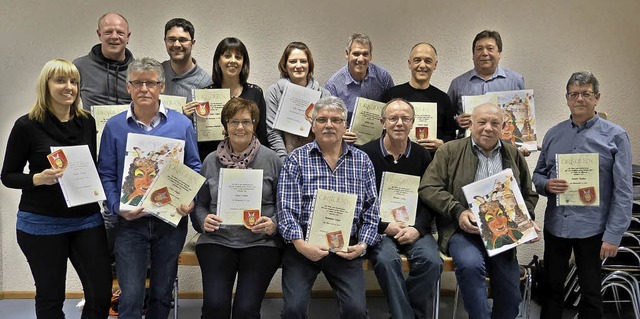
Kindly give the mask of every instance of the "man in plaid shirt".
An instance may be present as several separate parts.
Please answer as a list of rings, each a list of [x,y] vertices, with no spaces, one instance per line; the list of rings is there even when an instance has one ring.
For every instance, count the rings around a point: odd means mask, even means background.
[[[312,115],[312,129],[316,140],[293,151],[285,160],[278,184],[277,209],[278,225],[280,232],[287,243],[283,257],[282,284],[284,299],[282,318],[306,318],[311,290],[318,274],[321,270],[336,293],[342,318],[368,318],[366,306],[365,285],[362,267],[362,257],[366,252],[367,247],[378,242],[377,226],[379,218],[379,208],[376,202],[376,180],[373,165],[365,153],[345,143],[342,138],[346,130],[346,120],[347,110],[343,101],[335,97],[328,97],[319,100],[314,107]],[[348,245],[348,252],[330,252],[327,246],[322,247],[306,243],[305,236],[310,223],[310,218],[314,196],[316,189],[323,189],[357,195],[356,209]]]

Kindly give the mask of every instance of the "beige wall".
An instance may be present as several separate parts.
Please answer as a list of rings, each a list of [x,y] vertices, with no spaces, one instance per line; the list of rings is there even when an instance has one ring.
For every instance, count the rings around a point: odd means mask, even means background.
[[[64,1],[4,0],[0,15],[1,63],[2,84],[0,90],[2,115],[0,122],[0,157],[4,157],[7,137],[16,118],[27,112],[34,100],[35,81],[43,64],[54,57],[73,59],[87,53],[98,41],[95,31],[98,17],[108,11],[117,11],[129,18],[132,34],[129,47],[137,57],[151,56],[164,61],[167,57],[162,40],[164,23],[174,17],[184,17],[192,21],[196,28],[194,56],[207,71],[211,69],[211,57],[217,43],[226,36],[237,36],[247,45],[252,61],[251,81],[265,89],[278,78],[277,63],[286,44],[294,40],[307,42],[316,59],[316,77],[323,85],[330,75],[344,65],[345,38],[354,31],[370,34],[374,43],[373,62],[388,68],[397,84],[407,82],[409,75],[406,65],[409,48],[419,41],[429,41],[438,49],[440,60],[432,83],[446,92],[451,79],[471,68],[471,42],[475,34],[484,29],[494,29],[501,32],[504,44],[502,65],[518,71],[525,76],[527,88],[535,89],[537,125],[540,139],[553,124],[567,118],[568,112],[563,96],[565,83],[573,71],[589,69],[601,80],[602,100],[597,109],[608,112],[612,120],[626,128],[632,140],[635,162],[640,162],[640,144],[635,140],[640,132],[640,114],[636,104],[640,99],[640,64],[635,60],[640,52],[640,22],[637,18],[640,2],[636,0],[603,1],[599,0],[536,1],[482,0],[444,1],[422,0],[400,1],[341,0],[303,1],[121,1],[96,2],[72,0]],[[33,291],[34,287],[27,263],[15,241],[15,218],[20,192],[0,186],[0,291]],[[199,269],[180,269],[181,291],[200,291]],[[542,243],[519,249],[520,262],[528,262],[533,254],[542,255]],[[70,271],[67,290],[78,292],[81,288],[76,276]],[[537,211],[540,221],[547,200],[541,199]],[[279,277],[274,280],[270,290],[279,291]],[[538,158],[535,153],[528,159],[532,168]]]

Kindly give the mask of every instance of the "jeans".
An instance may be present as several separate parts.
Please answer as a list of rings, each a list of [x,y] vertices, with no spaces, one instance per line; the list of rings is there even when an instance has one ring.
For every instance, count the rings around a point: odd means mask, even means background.
[[[283,298],[284,304],[281,317],[285,319],[296,318],[307,318],[307,315],[312,287],[320,271],[322,271],[330,285],[336,294],[341,318],[348,319],[368,318],[366,304],[364,276],[362,266],[362,258],[347,260],[332,253],[316,262],[311,261],[297,251],[293,244],[288,244],[285,249],[283,257],[282,282]]]
[[[492,257],[488,257],[486,250],[479,235],[467,233],[459,230],[449,239],[449,252],[456,266],[455,274],[464,302],[465,309],[471,319],[486,319],[490,318],[503,319],[513,319],[518,315],[520,303],[522,299],[519,287],[520,277],[518,261],[513,250],[506,251]],[[493,310],[490,309],[487,301],[488,297],[485,283],[487,276],[490,280],[490,284],[493,297]]]
[[[65,299],[67,260],[70,260],[80,279],[84,290],[85,304],[82,314],[81,319],[98,318],[102,319],[108,316],[111,294],[111,270],[104,226],[100,226],[83,230],[55,235],[33,235],[17,230],[17,240],[20,247],[27,259],[35,282],[36,290],[35,305],[37,318],[65,318],[63,311],[63,304]]]
[[[132,221],[128,221],[120,217],[115,242],[116,270],[121,292],[119,304],[119,319],[141,318],[145,292],[145,280],[149,263],[150,263],[150,280],[146,319],[167,318],[171,307],[173,285],[177,274],[177,260],[185,242],[187,230],[187,218],[182,218],[178,226],[174,227],[154,217],[142,217]]]
[[[386,297],[392,318],[428,318],[427,311],[429,298],[442,271],[443,262],[439,254],[436,242],[431,234],[427,234],[417,240],[413,245],[399,245],[392,237],[384,236],[377,245],[370,248],[368,252],[369,257],[373,263],[375,273],[379,284]],[[400,252],[406,255],[410,265],[410,270],[406,282],[402,270],[402,262]]]
[[[542,305],[541,318],[558,319],[562,318],[564,291],[564,282],[568,273],[569,258],[573,249],[578,275],[578,280],[580,287],[581,298],[579,306],[579,312],[580,318],[603,318],[603,308],[601,292],[601,267],[600,252],[603,234],[585,238],[562,238],[554,236],[545,230],[544,235],[544,267],[546,278],[545,297]]]
[[[196,254],[198,258],[202,274],[203,294],[202,319],[231,318],[260,318],[261,305],[272,278],[281,263],[282,252],[280,248],[260,246],[237,249],[215,244],[197,244],[196,249]],[[235,296],[232,304],[232,293],[237,273],[237,284]]]

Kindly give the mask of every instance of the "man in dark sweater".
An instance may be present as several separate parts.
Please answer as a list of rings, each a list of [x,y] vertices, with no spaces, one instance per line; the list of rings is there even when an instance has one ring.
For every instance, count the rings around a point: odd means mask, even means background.
[[[370,249],[369,256],[373,263],[375,273],[381,288],[386,296],[392,318],[427,318],[427,301],[443,268],[436,242],[431,233],[431,222],[433,217],[422,202],[418,201],[414,226],[390,220],[381,220],[378,227],[378,232],[384,235],[379,243]],[[367,153],[374,166],[378,191],[380,190],[382,175],[385,171],[421,177],[431,161],[431,156],[428,150],[409,140],[408,135],[412,129],[414,118],[414,107],[408,102],[401,99],[394,99],[384,106],[380,119],[384,130],[383,136],[362,146],[361,150]],[[406,281],[403,276],[400,252],[406,254],[411,268]]]

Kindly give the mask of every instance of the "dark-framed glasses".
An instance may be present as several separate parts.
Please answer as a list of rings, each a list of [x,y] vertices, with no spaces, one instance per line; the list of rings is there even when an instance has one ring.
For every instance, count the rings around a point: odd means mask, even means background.
[[[585,99],[589,99],[593,97],[595,94],[595,93],[590,91],[587,91],[583,92],[571,92],[566,94],[566,98],[570,100],[577,100],[579,96],[581,96]]]
[[[172,44],[176,42],[177,41],[181,44],[186,44],[192,42],[192,39],[187,38],[183,37],[178,38],[172,37],[168,37],[170,38],[165,38],[165,42],[169,44]]]
[[[387,121],[392,124],[398,122],[398,120],[403,120],[401,121],[405,124],[408,124],[412,122],[414,118],[412,117],[404,116],[400,117],[396,116],[391,116],[384,119]]]
[[[134,81],[129,81],[129,84],[133,86],[134,88],[139,89],[143,87],[143,85],[147,85],[145,86],[149,89],[157,88],[156,87],[162,83],[163,82],[157,81],[140,81],[136,80]]]
[[[335,118],[331,118],[319,117],[321,118],[316,118],[315,121],[320,124],[325,124],[329,122],[329,121],[334,124],[339,125],[343,123],[344,123],[345,120],[343,118],[333,117]]]

